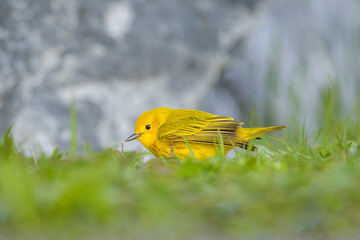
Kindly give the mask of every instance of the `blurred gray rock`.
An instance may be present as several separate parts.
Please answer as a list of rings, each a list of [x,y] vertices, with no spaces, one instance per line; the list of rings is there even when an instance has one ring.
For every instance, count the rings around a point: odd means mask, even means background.
[[[118,146],[133,131],[135,121],[139,114],[154,107],[165,106],[180,108],[195,108],[218,114],[228,115],[246,122],[250,120],[251,111],[255,108],[255,124],[283,124],[296,128],[305,118],[307,129],[310,134],[321,124],[325,115],[322,105],[324,98],[323,94],[330,86],[338,90],[337,100],[341,110],[338,115],[351,111],[359,100],[360,80],[360,2],[356,0],[341,1],[337,0],[277,0],[273,1],[257,0],[156,0],[152,1],[140,0],[117,1],[111,0],[1,0],[0,5],[0,134],[4,133],[12,123],[14,136],[18,142],[24,142],[24,149],[29,152],[30,146],[50,152],[57,146],[63,151],[69,148],[70,134],[70,105],[75,100],[78,117],[78,133],[79,151],[83,142],[88,142],[95,150],[114,145]],[[126,144],[126,150],[134,149],[139,143]]]
[[[256,109],[255,116],[256,122],[268,125],[275,124],[282,124],[290,126],[287,130],[300,127],[305,119],[306,129],[310,137],[315,137],[319,128],[325,124],[326,114],[324,110],[325,93],[330,87],[336,90],[334,98],[338,111],[332,113],[335,118],[345,118],[346,114],[350,114],[360,102],[360,46],[360,1],[356,0],[341,1],[337,0],[304,0],[300,1],[292,0],[270,1],[260,14],[256,25],[245,40],[231,50],[231,56],[221,77],[209,94],[205,97],[202,107],[210,111],[217,112],[224,110],[224,114],[234,114],[235,117],[240,116],[243,121],[248,122],[252,108]],[[226,105],[230,102],[231,106]]]
[[[118,145],[125,137],[133,132],[135,120],[140,113],[156,106],[195,108],[201,104],[219,79],[230,58],[231,49],[242,43],[258,17],[258,10],[264,1],[234,0],[155,0],[150,2],[145,0],[119,1],[109,0],[102,1],[89,0],[1,0],[0,8],[0,133],[4,133],[13,123],[13,133],[17,141],[24,141],[24,147],[28,152],[30,144],[49,153],[57,146],[63,151],[69,148],[70,135],[70,105],[75,100],[78,117],[78,143],[87,142],[96,150],[113,145]]]

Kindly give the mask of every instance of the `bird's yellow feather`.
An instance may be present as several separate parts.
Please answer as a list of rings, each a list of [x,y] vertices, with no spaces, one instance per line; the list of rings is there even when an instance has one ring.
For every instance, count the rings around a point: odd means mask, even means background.
[[[237,121],[230,117],[215,115],[201,111],[184,109],[156,108],[142,114],[138,119],[135,126],[135,133],[126,140],[129,141],[136,138],[150,151],[157,157],[163,156],[168,157],[172,155],[182,158],[193,154],[197,158],[206,158],[216,155],[216,144],[223,143],[225,152],[227,152],[235,146],[239,146],[246,149],[248,146],[248,141],[257,138],[266,132],[284,129],[286,126],[280,126],[261,128],[241,128],[242,122]]]

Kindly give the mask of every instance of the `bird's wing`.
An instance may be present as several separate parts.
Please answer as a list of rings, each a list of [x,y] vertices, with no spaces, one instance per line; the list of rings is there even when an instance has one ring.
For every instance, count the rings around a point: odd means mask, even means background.
[[[159,139],[172,139],[174,140],[179,139],[183,139],[183,137],[189,136],[200,132],[208,125],[208,121],[205,118],[196,116],[198,117],[192,117],[176,118],[176,120],[167,121],[167,122],[160,127],[158,131],[158,135]]]
[[[236,121],[230,117],[222,116],[212,115],[204,117],[198,116],[194,116],[182,118],[176,118],[178,120],[168,121],[162,126],[159,129],[158,135],[160,139],[176,141],[183,141],[184,137],[188,142],[196,143],[209,144],[219,143],[219,139],[220,133],[223,140],[224,145],[235,146],[240,144],[240,140],[236,133],[237,128],[241,126],[242,122]]]
[[[191,136],[186,137],[187,141],[189,142],[207,144],[222,143],[227,146],[235,146],[242,145],[245,141],[238,135],[236,131],[243,123],[235,120],[229,117],[217,116],[212,118],[208,119],[209,123],[206,127],[202,129],[202,131]]]

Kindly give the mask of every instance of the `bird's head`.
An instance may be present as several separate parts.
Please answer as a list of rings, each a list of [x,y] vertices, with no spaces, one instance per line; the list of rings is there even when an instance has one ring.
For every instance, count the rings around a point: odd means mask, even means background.
[[[139,116],[136,122],[135,127],[135,133],[129,137],[125,141],[127,142],[135,139],[139,140],[147,149],[151,145],[157,140],[158,136],[158,131],[161,126],[165,123],[169,114],[171,110],[170,108],[156,108],[145,112]]]

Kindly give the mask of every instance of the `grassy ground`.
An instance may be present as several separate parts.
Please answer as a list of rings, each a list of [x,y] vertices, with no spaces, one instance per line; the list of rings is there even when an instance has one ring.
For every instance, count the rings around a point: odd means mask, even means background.
[[[78,238],[167,239],[232,239],[245,238],[265,239],[314,237],[318,239],[355,238],[360,236],[360,114],[354,114],[342,120],[334,120],[331,114],[327,114],[322,128],[310,141],[302,131],[290,127],[275,138],[264,139],[259,142],[260,150],[254,153],[238,150],[235,158],[231,159],[221,156],[205,161],[192,160],[180,161],[173,159],[156,159],[145,165],[140,164],[143,153],[127,152],[123,153],[110,149],[95,153],[86,149],[80,157],[73,154],[61,154],[55,150],[52,156],[38,155],[26,158],[15,145],[9,131],[0,142],[0,236],[8,238]]]

